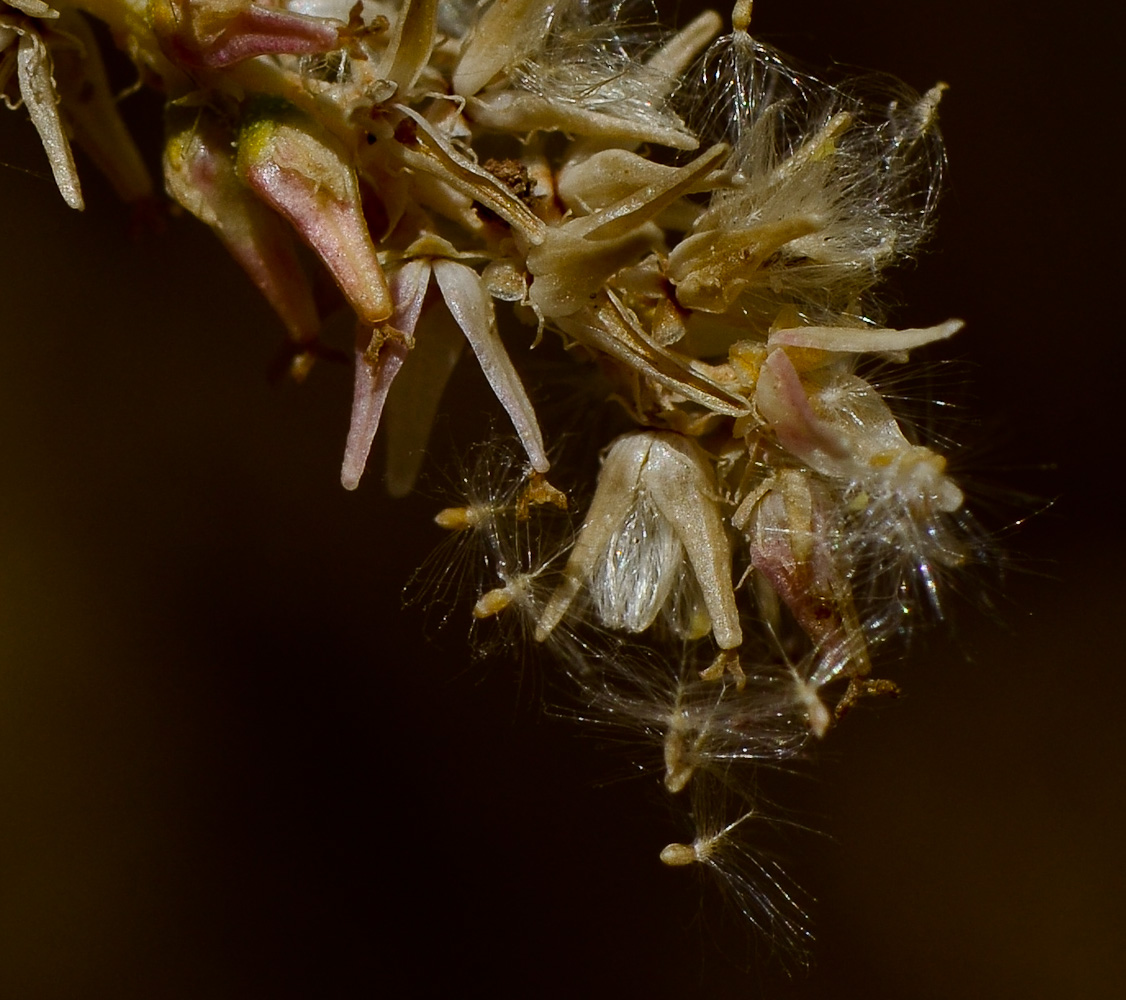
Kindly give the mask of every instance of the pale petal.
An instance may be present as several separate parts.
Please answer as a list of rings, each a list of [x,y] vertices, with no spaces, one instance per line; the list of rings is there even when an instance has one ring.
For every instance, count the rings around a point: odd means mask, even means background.
[[[550,100],[530,92],[505,90],[470,98],[467,102],[467,114],[473,121],[486,127],[513,133],[556,132],[630,145],[647,142],[687,151],[698,149],[698,141],[687,128],[643,120],[639,121],[587,108],[575,103],[562,100]]]
[[[406,0],[404,5],[395,23],[388,47],[377,71],[377,76],[398,84],[400,94],[412,87],[429,61],[436,37],[438,0]]]
[[[86,17],[76,11],[68,10],[59,18],[58,29],[79,40],[81,45],[57,47],[55,51],[55,76],[64,114],[74,140],[110,181],[119,197],[125,202],[135,202],[150,198],[154,195],[151,177],[138,149],[117,111],[117,101],[110,88],[95,36]]]
[[[386,489],[391,496],[404,497],[411,491],[421,467],[442,394],[464,349],[465,338],[447,310],[435,309],[427,313],[424,332],[417,337],[409,358],[396,379],[387,398],[384,417],[386,450]]]
[[[479,18],[464,48],[452,81],[454,93],[464,96],[470,96],[483,88],[496,76],[521,61],[543,45],[552,11],[560,5],[559,0],[495,0]]]
[[[623,522],[636,501],[643,469],[649,453],[649,435],[638,434],[619,440],[608,452],[599,473],[597,489],[563,572],[563,579],[544,606],[536,626],[535,641],[544,642],[562,620],[580,591],[594,574],[597,566],[604,557],[611,538]]]
[[[35,30],[22,30],[17,54],[18,76],[22,97],[47,155],[56,184],[68,205],[81,211],[84,207],[79,180],[71,149],[59,115],[58,99],[52,74],[52,62],[46,46]]]
[[[746,287],[757,280],[768,281],[760,274],[763,264],[777,251],[795,239],[817,231],[821,224],[817,218],[797,216],[778,221],[749,225],[733,230],[706,230],[690,236],[680,242],[669,255],[667,274],[676,287],[677,300],[682,307],[716,313],[726,312]]]
[[[718,13],[708,10],[698,15],[651,56],[646,63],[647,67],[665,76],[670,82],[670,89],[676,85],[682,75],[688,70],[699,54],[722,31],[723,21]],[[659,96],[668,96],[664,92]]]
[[[508,414],[535,470],[542,473],[550,468],[535,412],[497,330],[493,305],[480,276],[471,268],[452,260],[435,259],[433,263],[434,274],[450,312],[466,336],[491,387]]]
[[[529,242],[535,245],[543,241],[545,230],[544,223],[508,188],[496,177],[461,152],[442,131],[415,111],[402,105],[395,105],[395,109],[411,120],[414,124],[413,149],[399,143],[396,153],[410,168],[432,174],[459,191],[485,206],[505,220]]]
[[[730,148],[721,143],[711,147],[684,167],[661,173],[651,182],[635,189],[625,197],[601,210],[548,228],[542,242],[527,252],[527,269],[534,279],[529,292],[529,301],[542,317],[554,320],[571,315],[589,303],[611,276],[662,245],[662,233],[653,221],[664,209],[694,187],[727,157]]]
[[[6,4],[19,10],[31,17],[52,19],[59,17],[59,11],[40,0],[5,0]]]
[[[736,649],[742,642],[742,634],[732,582],[732,556],[730,542],[718,507],[716,488],[710,466],[697,445],[689,439],[670,434],[655,435],[643,473],[643,483],[662,514],[673,527],[683,546],[701,589],[711,622],[714,637],[721,649]]]
[[[784,346],[810,348],[834,352],[899,354],[933,342],[947,339],[963,328],[964,321],[952,319],[936,326],[903,330],[841,327],[805,327],[775,331],[768,337],[768,347]]]

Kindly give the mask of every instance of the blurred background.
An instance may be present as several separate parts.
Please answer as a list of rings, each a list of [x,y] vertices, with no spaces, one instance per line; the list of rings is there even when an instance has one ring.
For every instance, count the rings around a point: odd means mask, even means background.
[[[832,736],[791,792],[823,837],[795,839],[791,870],[810,891],[818,943],[814,970],[788,978],[707,885],[656,860],[661,846],[683,836],[654,779],[621,780],[621,759],[539,709],[537,667],[470,660],[460,619],[436,636],[418,608],[401,608],[402,584],[441,537],[429,519],[444,501],[433,493],[394,503],[371,472],[354,495],[337,483],[351,392],[347,369],[323,363],[301,387],[268,378],[282,330],[210,233],[190,218],[170,219],[165,233],[131,238],[128,213],[87,161],[79,160],[88,208],[81,216],[63,205],[24,113],[0,115],[0,224],[5,242],[0,360],[0,997],[18,999],[381,996],[888,998],[1119,997],[1126,972],[1126,871],[1123,860],[1126,663],[1113,631],[1124,603],[1121,478],[1122,436],[1119,333],[1109,290],[1121,262],[1118,176],[1109,41],[1123,26],[1094,18],[1094,4],[758,0],[754,31],[813,67],[834,62],[893,73],[920,90],[947,81],[941,116],[951,165],[936,238],[918,266],[895,279],[896,326],[924,325],[960,315],[968,328],[934,357],[955,360],[960,475],[1006,556],[997,573],[963,586],[948,629],[933,631],[893,673],[906,690],[899,702],[863,705]],[[458,424],[485,427],[493,410],[470,364],[457,374]],[[142,95],[127,105],[156,167],[160,107]]]

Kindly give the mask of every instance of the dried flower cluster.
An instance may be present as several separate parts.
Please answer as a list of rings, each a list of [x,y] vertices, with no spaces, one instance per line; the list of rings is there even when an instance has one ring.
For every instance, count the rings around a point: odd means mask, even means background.
[[[669,793],[686,800],[698,834],[661,852],[666,864],[709,866],[732,884],[752,921],[799,948],[807,933],[801,909],[780,873],[757,857],[746,836],[763,812],[755,791],[757,769],[790,761],[862,695],[891,686],[870,676],[873,648],[937,607],[940,576],[970,555],[962,496],[939,453],[918,442],[864,372],[958,331],[959,321],[905,331],[882,326],[872,293],[887,268],[914,251],[928,230],[943,153],[934,123],[942,85],[920,97],[886,81],[830,85],[797,71],[749,34],[750,0],[737,2],[730,35],[712,12],[672,34],[600,0],[90,0],[0,2],[0,87],[10,108],[23,99],[66,201],[83,206],[69,141],[77,141],[129,201],[152,198],[150,179],[117,113],[85,14],[104,21],[145,82],[167,96],[164,186],[173,199],[212,228],[267,298],[289,332],[292,374],[303,377],[318,354],[323,314],[300,242],[310,248],[356,316],[354,401],[341,478],[348,489],[358,485],[379,423],[386,425],[389,490],[401,496],[413,487],[445,384],[467,343],[517,434],[519,457],[496,441],[483,448],[482,473],[466,476],[468,496],[438,516],[486,568],[473,615],[520,623],[514,634],[555,651],[586,719],[632,731],[654,748]],[[614,433],[545,441],[537,411],[497,323],[498,300],[523,322],[525,347],[550,334],[606,406]],[[568,446],[602,458],[595,484],[566,480],[551,464]]]

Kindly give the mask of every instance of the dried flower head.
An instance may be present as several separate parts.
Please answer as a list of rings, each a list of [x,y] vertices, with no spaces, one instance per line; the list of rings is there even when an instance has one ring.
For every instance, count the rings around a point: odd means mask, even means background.
[[[470,544],[477,620],[520,621],[504,641],[550,645],[585,719],[627,730],[651,745],[670,795],[691,799],[698,835],[660,853],[668,865],[699,863],[730,883],[753,922],[800,948],[809,932],[791,888],[742,838],[769,808],[756,795],[758,769],[793,760],[861,696],[895,687],[872,677],[875,648],[938,605],[939,576],[970,558],[960,489],[940,452],[916,437],[864,370],[869,358],[905,365],[912,351],[954,335],[961,321],[902,331],[884,325],[877,291],[890,266],[915,252],[930,231],[943,156],[935,119],[944,84],[919,96],[890,81],[832,84],[800,71],[750,34],[751,0],[736,3],[730,34],[710,11],[674,33],[634,16],[630,4],[592,0],[85,0],[0,2],[0,91],[9,107],[26,105],[66,202],[83,207],[70,140],[84,148],[130,202],[153,197],[143,163],[117,115],[85,15],[104,20],[145,81],[166,96],[165,192],[211,228],[263,293],[289,336],[292,375],[303,379],[317,358],[340,353],[319,343],[332,304],[314,292],[319,267],[353,317],[354,395],[341,475],[345,488],[358,487],[379,429],[386,435],[387,485],[396,496],[412,490],[447,381],[467,345],[510,422],[517,444],[437,520]],[[558,338],[557,365],[576,368],[605,404],[607,429],[568,440],[537,411],[525,353],[546,337]],[[542,519],[576,507],[582,520],[545,530]]]

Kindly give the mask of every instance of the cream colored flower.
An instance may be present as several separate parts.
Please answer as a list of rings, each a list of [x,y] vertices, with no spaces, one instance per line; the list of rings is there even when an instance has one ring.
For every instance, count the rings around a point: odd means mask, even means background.
[[[465,498],[438,516],[442,526],[479,539],[473,612],[479,632],[493,626],[556,653],[587,718],[644,736],[669,792],[692,798],[697,837],[662,852],[668,865],[704,864],[730,883],[756,923],[800,945],[807,933],[787,884],[744,840],[761,814],[756,769],[790,760],[862,694],[879,692],[877,647],[938,603],[939,576],[968,558],[963,492],[934,444],[918,438],[866,372],[866,358],[908,364],[913,351],[954,335],[960,321],[901,331],[884,324],[878,290],[890,266],[915,253],[929,232],[943,158],[935,119],[944,84],[919,96],[896,84],[877,94],[800,73],[750,34],[751,0],[736,3],[729,35],[710,11],[676,32],[629,21],[629,8],[583,0],[137,0],[0,1],[0,91],[9,107],[26,106],[67,204],[83,207],[71,139],[86,150],[129,202],[152,198],[148,174],[117,113],[85,14],[101,19],[167,105],[163,166],[166,194],[211,228],[267,299],[289,336],[290,373],[304,378],[316,357],[348,357],[354,391],[340,480],[356,489],[381,426],[387,439],[387,487],[398,496],[412,490],[449,376],[462,355],[471,353],[519,442],[481,501]],[[345,350],[319,343],[335,310],[346,312],[355,334]],[[542,371],[569,371],[575,400],[561,417]],[[580,518],[566,530],[541,530],[548,508],[574,508]]]

